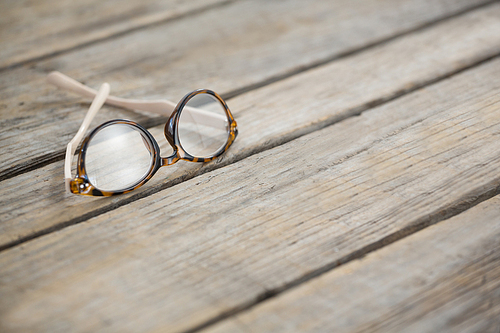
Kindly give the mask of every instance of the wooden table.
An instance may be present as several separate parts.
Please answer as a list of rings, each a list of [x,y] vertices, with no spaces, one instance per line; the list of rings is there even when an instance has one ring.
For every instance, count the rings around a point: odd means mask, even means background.
[[[500,67],[500,1],[479,0],[432,0],[242,1],[227,0],[165,1],[145,0],[135,2],[84,0],[77,2],[55,0],[25,2],[1,1],[0,96],[0,332],[500,332]],[[170,168],[162,168],[150,183],[129,194],[106,198],[89,198],[64,193],[63,160],[66,143],[74,136],[91,101],[58,89],[46,83],[46,75],[56,69],[94,88],[107,81],[114,96],[146,99],[165,98],[176,101],[189,91],[207,86],[225,97],[239,124],[239,137],[226,154],[209,164],[181,162]],[[164,118],[105,105],[92,124],[92,128],[109,119],[128,118],[143,124],[162,143]]]

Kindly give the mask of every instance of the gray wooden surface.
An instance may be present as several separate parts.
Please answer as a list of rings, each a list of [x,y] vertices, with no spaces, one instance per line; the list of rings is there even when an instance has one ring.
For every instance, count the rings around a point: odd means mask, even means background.
[[[500,5],[499,1],[394,1],[218,1],[126,3],[85,1],[78,3],[55,1],[41,3],[1,2],[0,157],[0,332],[173,331],[268,332],[449,331],[500,332],[499,216],[500,168]],[[238,122],[240,134],[228,153],[205,165],[183,162],[159,171],[153,180],[135,192],[111,198],[91,198],[64,194],[62,160],[65,146],[77,129],[90,102],[47,85],[45,75],[57,69],[95,88],[109,81],[113,95],[149,99],[160,98],[179,99],[185,93],[198,87],[210,87],[225,96]],[[146,125],[168,153],[162,131],[165,118],[105,106],[92,125],[114,118],[130,118]]]
[[[461,214],[390,245],[363,258],[340,267],[249,311],[221,323],[203,332],[287,332],[295,330],[333,332],[439,332],[444,331],[467,332],[498,332],[500,328],[500,196],[496,196]]]

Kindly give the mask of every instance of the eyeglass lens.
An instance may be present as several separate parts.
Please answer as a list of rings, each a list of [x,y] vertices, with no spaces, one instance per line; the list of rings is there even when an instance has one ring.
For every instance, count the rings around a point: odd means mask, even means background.
[[[136,127],[125,124],[113,124],[103,128],[93,136],[86,150],[85,166],[90,182],[97,188],[104,191],[119,191],[135,185],[147,175],[153,163],[153,149],[149,139],[142,134]]]
[[[180,115],[180,119],[178,125],[178,134],[181,145],[186,152],[195,157],[207,158],[212,156],[225,146],[229,138],[228,119],[224,107],[218,99],[211,95],[206,93],[202,93],[194,96],[187,102]],[[202,110],[211,113],[211,121],[206,121],[206,119],[196,117],[194,112],[185,112],[186,108],[188,110]]]

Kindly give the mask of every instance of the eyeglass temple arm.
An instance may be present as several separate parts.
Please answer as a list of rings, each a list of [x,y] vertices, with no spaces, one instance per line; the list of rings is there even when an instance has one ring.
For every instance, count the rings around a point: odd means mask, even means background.
[[[106,103],[111,105],[118,106],[130,109],[149,112],[169,117],[177,105],[167,100],[153,100],[149,101],[120,98],[112,96],[106,97]],[[55,71],[49,74],[47,78],[48,82],[62,89],[68,90],[85,97],[93,98],[97,92],[93,89],[59,72]],[[227,119],[221,115],[205,111],[197,108],[189,107],[185,107],[184,110],[188,112],[191,117],[187,117],[188,120],[194,122],[204,124],[216,128],[227,125]]]
[[[71,164],[73,155],[74,155],[78,145],[82,140],[85,134],[89,127],[91,122],[97,113],[105,102],[108,96],[110,91],[110,87],[108,83],[103,83],[100,88],[96,95],[77,133],[72,140],[68,143],[66,151],[65,162],[65,177],[66,191],[70,194],[70,182],[73,178],[71,172]]]

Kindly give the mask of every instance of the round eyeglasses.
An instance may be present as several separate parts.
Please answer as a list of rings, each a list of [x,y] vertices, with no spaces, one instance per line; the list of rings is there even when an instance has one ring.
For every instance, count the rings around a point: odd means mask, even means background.
[[[105,83],[97,92],[55,71],[49,75],[49,82],[84,95],[93,94],[95,97],[82,125],[74,139],[67,146],[65,170],[66,188],[70,193],[93,196],[110,196],[129,192],[141,186],[154,176],[160,167],[173,164],[180,160],[195,162],[208,162],[223,154],[233,143],[237,135],[237,125],[225,101],[215,92],[205,89],[200,89],[187,94],[172,110],[163,133],[174,152],[168,157],[161,157],[159,145],[151,134],[142,126],[132,121],[121,119],[108,121],[95,128],[83,141],[78,157],[76,178],[71,175],[71,160],[80,142],[92,119],[105,102],[112,104],[153,112],[164,113],[171,110],[173,103],[164,100],[154,101],[145,101],[127,100],[109,96],[109,85]]]

